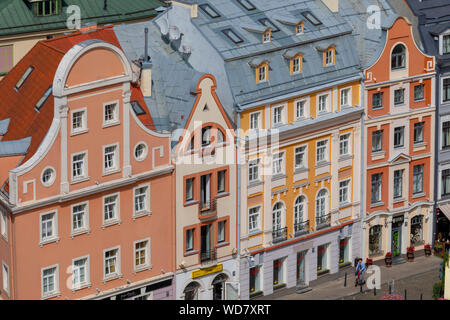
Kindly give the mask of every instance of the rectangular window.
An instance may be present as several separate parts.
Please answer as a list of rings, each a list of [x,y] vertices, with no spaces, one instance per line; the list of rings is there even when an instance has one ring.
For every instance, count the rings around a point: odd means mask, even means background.
[[[378,109],[383,107],[382,104],[383,93],[381,92],[380,92],[372,95],[372,108],[374,109]]]
[[[315,26],[322,24],[322,22],[314,15],[309,11],[304,11],[306,12],[302,12],[302,14],[309,22]]]
[[[51,267],[43,270],[42,273],[42,290],[43,296],[46,296],[54,294],[58,291],[57,267],[55,266],[56,267]]]
[[[5,238],[7,238],[7,232],[8,234],[7,227],[7,212],[2,208],[0,208],[0,234]]]
[[[396,148],[405,146],[404,145],[404,128],[403,126],[401,127],[396,127],[394,130],[394,147]]]
[[[114,249],[106,251],[105,250],[104,257],[104,272],[105,278],[111,276],[118,275],[120,271],[119,270],[119,249],[117,248],[118,249]]]
[[[325,52],[325,65],[332,65],[333,63],[333,54],[334,50],[330,49]]]
[[[377,225],[372,227],[369,229],[369,255],[373,255],[378,254],[382,251],[382,229],[381,225]]]
[[[307,166],[305,166],[306,152],[306,146],[303,146],[295,148],[295,169],[303,168]]]
[[[450,193],[450,169],[447,169],[442,171],[442,195],[449,195]]]
[[[74,261],[73,264],[73,275],[72,273],[73,287],[76,289],[89,282],[88,277],[88,258],[86,257],[87,258],[82,258]]]
[[[339,200],[340,204],[344,204],[349,202],[349,190],[350,180],[345,180],[347,181],[341,181],[339,184]]]
[[[224,193],[226,190],[225,186],[226,182],[226,170],[223,170],[221,171],[218,172],[217,180],[218,178],[217,185],[217,193]]]
[[[443,101],[445,102],[450,101],[450,78],[445,78],[447,79],[443,79],[443,97]]]
[[[135,243],[135,267],[136,269],[146,267],[149,265],[149,256],[148,258],[149,250],[149,240],[145,240]]]
[[[104,124],[108,124],[114,122],[115,122],[118,120],[117,103],[109,103],[111,104],[106,104],[104,107]]]
[[[328,95],[321,95],[323,96],[319,96],[318,112],[320,113],[327,112],[328,106],[327,107],[328,99]]]
[[[420,101],[424,100],[424,85],[422,84],[423,85],[418,85],[414,86],[414,100],[416,101]]]
[[[73,231],[77,231],[85,229],[87,226],[86,220],[87,214],[87,204],[80,204],[72,207],[72,229]]]
[[[252,232],[259,230],[259,219],[260,207],[257,207],[249,209],[249,233]]]
[[[109,196],[105,197],[103,201],[104,201],[103,205],[104,209],[104,223],[119,219],[118,218],[118,195],[111,195],[113,196]]]
[[[321,245],[323,246],[318,246],[317,251],[317,271],[318,273],[321,272],[328,270],[328,245]]]
[[[447,54],[450,53],[450,35],[444,35],[443,38],[443,51],[442,49],[443,54]]]
[[[413,194],[422,193],[423,191],[423,165],[415,165],[413,169]]]
[[[267,79],[266,74],[267,76],[267,68],[264,64],[263,66],[258,67],[258,82],[266,81]]]
[[[189,229],[187,230],[186,231],[186,246],[185,250],[186,252],[194,250],[194,229]]]
[[[204,12],[211,18],[216,18],[220,17],[220,14],[213,8],[208,4],[202,4],[198,7]]]
[[[327,161],[327,140],[325,140],[317,142],[317,148],[316,161],[317,163],[325,161]]]
[[[86,155],[87,154],[83,153],[81,154],[73,155],[72,158],[72,173],[73,179],[81,178],[85,177],[86,173],[86,166],[85,161]]]
[[[237,0],[239,4],[247,10],[249,11],[254,10],[257,8],[248,0]]]
[[[420,216],[416,216],[411,219],[411,232],[410,237],[411,241],[411,245],[414,246],[418,245],[423,244],[424,241],[423,236],[423,215],[418,215]]]
[[[447,148],[450,147],[450,121],[445,121],[447,122],[443,122],[442,127],[442,146],[443,148]]]
[[[372,152],[377,152],[382,151],[382,141],[383,131],[381,130],[377,130],[379,131],[374,131],[372,134]]]
[[[271,41],[271,32],[269,31],[265,32],[263,34],[263,40],[262,38],[263,43],[267,43]]]
[[[414,143],[420,143],[424,142],[424,122],[421,122],[414,124]]]
[[[249,161],[249,169],[248,167],[249,173],[249,182],[259,181],[259,159],[256,159],[254,160]]]
[[[340,154],[341,156],[350,154],[349,153],[349,146],[350,134],[340,135]]]
[[[186,192],[186,201],[192,201],[193,199],[194,180],[194,179],[195,178],[188,178],[190,179],[186,179],[186,184],[185,188]]]
[[[259,129],[260,125],[259,126],[260,114],[259,112],[255,113],[250,114],[250,129]]]
[[[296,104],[295,115],[296,113],[296,120],[303,118],[306,118],[306,100],[300,100],[302,101],[297,101]]]
[[[117,147],[118,146],[114,145],[112,146],[108,146],[104,148],[104,172],[108,171],[115,170],[118,168],[117,161],[118,156],[117,153]]]
[[[7,265],[3,263],[2,266],[2,277],[3,291],[7,293],[9,295],[10,290],[9,289],[9,268]]]
[[[276,125],[281,124],[283,120],[283,114],[282,116],[283,110],[283,106],[278,106],[280,107],[274,107],[273,110],[273,124]]]
[[[398,89],[394,91],[394,104],[396,105],[400,105],[404,103],[404,89]]]
[[[135,189],[134,193],[135,213],[144,212],[148,210],[148,203],[147,205],[148,199],[148,186],[143,186],[145,187],[140,187]]]
[[[403,170],[398,170],[394,171],[394,199],[402,198],[403,180]]]
[[[382,180],[382,174],[380,173],[378,174],[373,174],[371,178],[371,203],[374,204],[380,202],[381,202]]]
[[[278,154],[274,154],[273,157],[272,170],[274,175],[278,174],[282,174],[284,169],[284,160],[283,153],[276,153]]]
[[[346,239],[341,239],[339,243],[339,264],[343,264],[348,262],[350,261],[349,248],[349,244],[350,238],[344,238]]]
[[[342,89],[341,92],[341,106],[349,106],[350,104],[350,88],[346,89]]]
[[[277,286],[283,285],[285,281],[284,278],[284,259],[278,259],[273,261],[273,285],[276,289]]]
[[[257,293],[261,292],[261,273],[260,266],[256,266],[249,269],[250,279],[249,278],[250,284],[250,296],[251,296]]]
[[[217,241],[218,243],[225,242],[225,235],[226,221],[219,221],[217,225],[218,227]]]
[[[72,113],[72,131],[75,132],[80,131],[86,129],[86,125],[85,112],[84,110],[80,111],[76,111]]]
[[[41,215],[41,241],[43,241],[55,238],[57,236],[56,225],[56,213],[55,212]]]
[[[7,73],[12,69],[13,65],[13,45],[8,45],[6,46],[0,46],[0,75]]]
[[[16,82],[15,89],[17,90],[21,89],[20,88],[24,83],[30,75],[34,69],[33,65],[27,68],[27,69],[17,83]],[[1,52],[1,47],[0,46],[0,50]],[[1,57],[1,53],[0,54],[0,59]],[[1,69],[0,72],[1,74]]]
[[[222,30],[222,32],[226,37],[234,43],[237,44],[244,42],[244,41],[240,36],[236,34],[236,32],[231,29],[226,29]]]

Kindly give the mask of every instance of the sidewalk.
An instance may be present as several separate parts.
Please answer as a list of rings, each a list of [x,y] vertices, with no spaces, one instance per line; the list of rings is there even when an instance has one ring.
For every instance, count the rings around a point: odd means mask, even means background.
[[[271,295],[261,297],[256,300],[331,300],[340,299],[358,294],[360,292],[360,288],[354,286],[354,268],[350,268],[348,273],[347,286],[344,288],[344,277],[322,283],[312,287],[312,291],[302,294],[297,294],[294,288],[283,289]],[[415,262],[407,262],[403,264],[393,266],[390,268],[383,266],[380,267],[381,277],[381,285],[382,285],[393,279],[398,280],[435,270],[438,272],[441,260],[443,259],[432,256],[428,257],[422,256],[415,258]],[[363,285],[363,291],[367,290],[367,286]],[[368,275],[367,273],[365,278],[367,281]]]

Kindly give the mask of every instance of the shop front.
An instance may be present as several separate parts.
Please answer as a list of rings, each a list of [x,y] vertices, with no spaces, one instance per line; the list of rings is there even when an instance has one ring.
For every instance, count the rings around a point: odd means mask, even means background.
[[[450,203],[445,205],[441,205],[437,207],[436,214],[436,237],[434,247],[435,254],[441,256],[446,252],[450,251]]]

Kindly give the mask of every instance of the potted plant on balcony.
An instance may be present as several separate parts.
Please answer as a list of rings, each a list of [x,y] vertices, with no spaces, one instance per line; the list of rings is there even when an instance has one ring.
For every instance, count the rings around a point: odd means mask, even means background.
[[[385,261],[386,267],[391,267],[392,265],[392,254],[391,252],[387,252],[385,256]]]
[[[414,260],[414,256],[415,248],[412,246],[411,246],[407,248],[407,258],[409,262],[415,261]]]
[[[431,245],[429,244],[425,244],[424,247],[425,256],[431,256]]]

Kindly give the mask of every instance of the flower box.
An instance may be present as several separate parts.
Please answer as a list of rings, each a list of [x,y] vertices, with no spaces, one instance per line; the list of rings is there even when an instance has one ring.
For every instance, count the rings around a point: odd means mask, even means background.
[[[425,246],[424,244],[424,249],[425,255],[428,256],[426,257],[431,256],[431,246],[430,244],[426,244]]]
[[[412,246],[407,248],[407,258],[409,262],[415,261],[414,260],[414,256],[415,248]]]
[[[386,267],[391,267],[392,265],[392,254],[393,253],[389,252],[387,253],[386,253],[385,257],[385,261]]]

